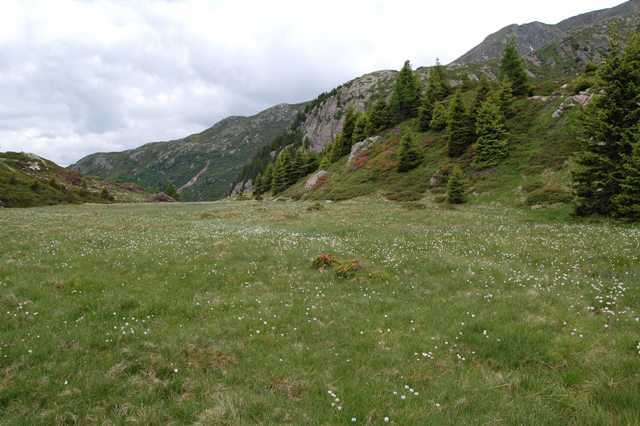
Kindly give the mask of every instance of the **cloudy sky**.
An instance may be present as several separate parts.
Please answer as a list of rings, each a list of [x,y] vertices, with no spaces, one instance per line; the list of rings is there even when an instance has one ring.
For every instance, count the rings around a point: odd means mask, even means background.
[[[120,151],[149,142],[179,138],[203,130],[228,115],[250,115],[281,102],[295,103],[312,99],[320,93],[367,72],[382,69],[399,69],[406,58],[416,66],[432,65],[437,57],[447,64],[483,40],[485,36],[511,23],[523,23],[535,20],[552,23],[583,12],[614,6],[623,0],[538,0],[534,2],[457,0],[435,2],[400,0],[278,0],[260,1],[192,0],[142,1],[0,0],[0,151],[29,151],[66,165],[96,151]]]

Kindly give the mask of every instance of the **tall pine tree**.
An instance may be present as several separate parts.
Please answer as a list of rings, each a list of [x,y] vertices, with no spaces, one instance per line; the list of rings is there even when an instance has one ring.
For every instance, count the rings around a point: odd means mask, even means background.
[[[372,105],[367,112],[368,117],[368,121],[366,131],[367,136],[371,136],[375,134],[380,132],[388,127],[389,123],[389,109],[387,104],[384,98],[378,98]]]
[[[479,108],[476,129],[476,133],[478,137],[475,147],[473,166],[476,170],[485,169],[497,165],[507,154],[507,144],[506,131],[503,121],[503,116],[497,106],[490,102],[486,102]]]
[[[395,124],[417,115],[420,101],[421,84],[409,61],[407,60],[397,76],[394,86],[390,102],[390,114],[392,123]]]
[[[366,133],[366,129],[368,124],[368,114],[362,113],[358,115],[355,123],[354,130],[352,136],[352,144],[354,144],[363,141],[367,137]]]
[[[449,178],[447,185],[447,202],[451,204],[461,204],[466,202],[466,197],[467,185],[465,177],[462,171],[459,166],[455,166]]]
[[[613,200],[616,216],[626,218],[633,220],[640,220],[640,137],[634,147],[632,155],[625,161],[624,168],[624,177],[620,184],[620,193],[614,196]]]
[[[429,80],[421,101],[418,113],[418,125],[420,129],[424,131],[429,129],[433,114],[433,112],[436,102],[444,100],[451,90],[446,79],[445,69],[437,59],[436,64],[430,71]]]
[[[448,115],[447,108],[444,102],[438,100],[434,106],[432,117],[430,124],[430,128],[434,130],[439,131],[443,130],[447,127],[447,123]]]
[[[422,159],[422,154],[417,144],[416,144],[414,136],[410,129],[406,129],[401,138],[401,144],[399,153],[398,172],[405,172],[413,169],[421,163]]]
[[[601,81],[602,93],[584,109],[581,117],[582,131],[581,139],[582,149],[576,156],[577,167],[573,174],[576,197],[575,213],[579,215],[599,214],[604,215],[633,216],[633,208],[629,209],[629,200],[633,199],[635,181],[633,177],[636,163],[633,147],[640,139],[640,60],[640,36],[636,35],[630,39],[626,49],[622,52],[618,39],[614,37],[611,54],[598,72],[598,77]]]
[[[478,85],[473,103],[470,110],[471,122],[476,123],[480,109],[483,104],[488,98],[490,94],[491,90],[491,86],[486,74],[482,74]]]
[[[462,100],[461,90],[457,89],[449,109],[447,130],[448,136],[448,155],[451,157],[458,157],[462,155],[470,144],[473,143],[475,132],[474,126]]]
[[[507,80],[511,82],[512,88],[512,94],[518,96],[527,96],[530,90],[530,86],[528,76],[523,61],[518,52],[514,39],[509,39],[506,44],[500,64],[500,80],[502,81]]]

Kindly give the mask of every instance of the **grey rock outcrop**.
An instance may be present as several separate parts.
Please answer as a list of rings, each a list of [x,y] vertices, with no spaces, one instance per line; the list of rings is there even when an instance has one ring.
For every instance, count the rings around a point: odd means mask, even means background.
[[[315,173],[311,176],[308,179],[305,185],[305,190],[308,192],[313,190],[322,185],[327,176],[328,175],[326,171],[322,170]]]
[[[381,138],[378,136],[372,136],[362,141],[357,143],[352,146],[350,154],[347,162],[347,166],[349,166],[365,151],[372,145]]]

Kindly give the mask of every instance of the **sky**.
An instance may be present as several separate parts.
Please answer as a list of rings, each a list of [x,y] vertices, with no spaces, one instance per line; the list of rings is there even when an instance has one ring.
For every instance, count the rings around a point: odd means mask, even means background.
[[[91,153],[130,149],[149,142],[171,140],[202,131],[229,115],[252,115],[275,104],[303,102],[365,73],[383,69],[399,69],[407,58],[416,67],[433,65],[437,57],[446,65],[482,41],[488,35],[509,24],[539,21],[552,24],[576,14],[619,5],[623,0],[539,0],[532,2],[485,0],[412,1],[406,0],[271,0],[267,1],[185,0],[148,1],[138,0],[55,0],[0,0],[0,151],[22,151],[34,153],[66,166]]]

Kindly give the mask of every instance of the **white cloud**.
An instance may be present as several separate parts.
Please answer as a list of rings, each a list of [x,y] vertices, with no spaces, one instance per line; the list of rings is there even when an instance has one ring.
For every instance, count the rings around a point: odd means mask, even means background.
[[[551,23],[582,12],[615,5],[619,0],[588,0],[557,2],[543,0],[533,3],[491,1],[465,1],[433,2],[368,0],[311,2],[298,0],[248,1],[99,1],[27,1],[4,0],[0,16],[0,151],[19,150],[33,152],[66,165],[91,152],[129,149],[148,142],[182,137],[206,128],[228,115],[252,114],[279,102],[303,102],[352,78],[377,69],[399,68],[407,57],[416,66],[433,64],[438,56],[446,64],[484,39],[486,35],[508,24],[538,20]]]

